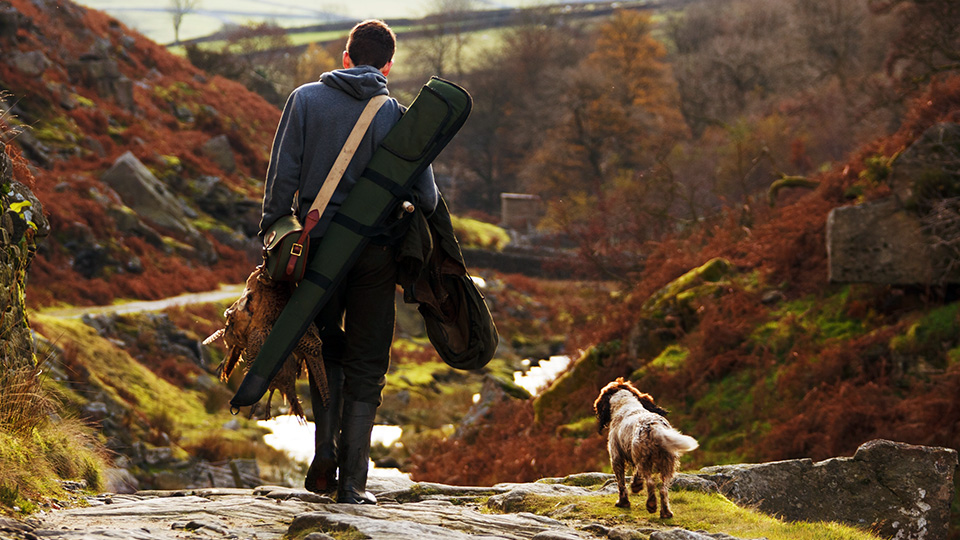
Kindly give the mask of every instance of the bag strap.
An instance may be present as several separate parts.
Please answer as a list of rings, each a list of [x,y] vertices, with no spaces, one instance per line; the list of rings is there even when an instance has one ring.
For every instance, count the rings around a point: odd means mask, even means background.
[[[317,196],[312,203],[305,220],[304,230],[309,231],[316,223],[329,202],[359,145],[369,125],[380,108],[389,98],[385,95],[378,95],[369,100],[343,146],[336,160],[330,170]]]
[[[300,246],[300,252],[311,230],[319,221],[320,217],[331,199],[375,115],[388,99],[387,95],[378,95],[369,99],[359,118],[351,131],[340,152],[323,183],[319,192],[308,211],[303,228],[295,246]],[[301,253],[297,252],[290,257],[286,269],[287,273],[292,275]]]

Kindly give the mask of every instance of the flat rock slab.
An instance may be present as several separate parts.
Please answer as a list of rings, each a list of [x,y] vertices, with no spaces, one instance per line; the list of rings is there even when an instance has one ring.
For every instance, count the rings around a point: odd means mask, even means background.
[[[125,496],[123,501],[48,513],[40,517],[41,525],[33,533],[39,537],[69,540],[91,540],[121,538],[141,540],[158,540],[213,537],[256,538],[260,539],[281,538],[296,515],[314,510],[314,505],[295,499],[280,500],[253,495],[253,489],[242,493],[172,496]]]
[[[617,528],[611,531],[599,524],[566,523],[552,518],[524,512],[493,514],[482,512],[477,502],[466,502],[477,497],[521,497],[534,494],[556,496],[590,492],[583,488],[540,483],[536,484],[507,484],[484,489],[436,484],[412,484],[409,488],[392,491],[396,499],[385,499],[377,506],[335,504],[326,497],[301,490],[272,486],[244,489],[217,488],[179,491],[148,491],[122,495],[105,494],[90,499],[91,506],[39,514],[26,522],[0,519],[0,537],[4,540],[113,540],[233,539],[272,540],[301,535],[307,540],[330,540],[339,531],[352,531],[372,540],[585,540],[601,536],[616,540],[626,540],[663,532],[659,540],[737,540],[725,535],[705,535],[679,529],[670,530]],[[428,498],[411,501],[420,495]],[[382,496],[392,493],[384,490]]]
[[[315,512],[298,515],[290,526],[291,534],[313,529],[338,530],[352,528],[371,538],[379,540],[407,540],[413,538],[420,540],[461,539],[477,540],[487,538],[522,540],[529,539],[546,532],[561,534],[566,538],[585,538],[559,521],[528,513],[510,514],[483,514],[472,508],[436,500],[403,504],[385,504],[374,507],[335,504],[324,505]]]
[[[277,539],[286,534],[322,529],[328,531],[354,529],[372,539],[385,540],[416,538],[420,540],[447,539],[560,539],[573,540],[587,538],[584,534],[556,520],[527,513],[505,514],[483,514],[473,507],[436,499],[406,503],[387,502],[377,506],[349,505],[308,501],[323,500],[322,496],[303,491],[284,488],[258,488],[257,490],[223,489],[200,490],[189,492],[142,492],[134,495],[102,496],[91,500],[92,506],[41,514],[27,532],[42,538],[70,540],[130,539],[139,540],[161,540],[189,538],[236,538]],[[444,486],[452,492],[459,492],[459,488]]]

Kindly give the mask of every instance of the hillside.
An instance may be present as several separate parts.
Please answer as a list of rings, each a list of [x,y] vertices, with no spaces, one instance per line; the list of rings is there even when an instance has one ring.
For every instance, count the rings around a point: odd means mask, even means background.
[[[850,455],[866,440],[878,438],[960,449],[960,305],[955,284],[927,282],[902,284],[830,283],[826,219],[833,208],[882,199],[895,191],[888,181],[900,155],[934,125],[960,123],[960,80],[943,78],[910,103],[898,132],[874,140],[838,162],[803,169],[814,189],[785,190],[769,205],[754,193],[723,215],[705,215],[684,227],[660,226],[681,232],[643,243],[643,261],[629,260],[632,281],[617,292],[605,284],[558,283],[490,273],[488,296],[504,345],[488,374],[508,378],[523,357],[542,358],[564,348],[585,350],[565,375],[534,400],[518,398],[479,373],[456,373],[439,362],[413,327],[401,325],[384,408],[386,419],[408,427],[398,458],[417,480],[485,486],[608,468],[604,438],[597,435],[591,406],[599,388],[617,376],[629,377],[671,411],[670,421],[699,440],[702,448],[684,459],[687,467],[749,461]],[[257,258],[254,225],[269,143],[280,111],[236,83],[201,72],[103,14],[65,3],[0,0],[0,86],[4,91],[3,120],[15,130],[5,136],[15,179],[29,185],[42,203],[51,230],[30,266],[25,297],[43,347],[35,355],[49,360],[68,407],[110,427],[112,450],[136,458],[129,466],[147,487],[167,480],[155,470],[202,454],[209,461],[259,455],[246,441],[260,434],[249,422],[231,423],[222,408],[229,389],[210,377],[220,352],[199,349],[195,343],[219,325],[223,304],[148,314],[65,321],[42,314],[46,306],[108,304],[118,299],[155,299],[242,281]],[[127,185],[111,182],[107,173],[119,163],[150,174],[163,188],[162,202],[175,210],[157,214]],[[960,194],[941,187],[937,176],[925,186],[943,198]],[[544,173],[554,172],[550,151],[542,150]],[[488,140],[499,142],[508,125],[496,126]],[[635,259],[633,250],[614,254]],[[679,120],[666,108],[662,118]]]
[[[607,466],[605,448],[595,433],[592,405],[599,389],[617,376],[627,377],[669,410],[671,422],[699,440],[702,446],[684,459],[685,467],[848,454],[865,441],[877,437],[918,444],[960,448],[960,303],[955,282],[906,284],[832,283],[828,280],[827,220],[833,208],[885,199],[892,191],[890,179],[908,170],[897,158],[934,125],[953,129],[960,118],[960,77],[936,84],[913,102],[902,126],[894,135],[876,140],[830,170],[815,177],[819,185],[774,206],[747,206],[688,234],[659,243],[647,259],[642,277],[583,329],[595,344],[539,398],[494,405],[489,414],[490,422],[417,456],[414,479],[485,484],[512,479],[528,479]],[[926,154],[913,188],[920,192],[924,178],[938,178],[936,196],[955,197],[957,139],[941,139]],[[483,457],[496,453],[511,457],[493,462]],[[952,535],[958,529],[955,510]]]
[[[32,211],[47,218],[32,261],[8,284],[27,305],[30,325],[38,342],[36,353],[23,344],[25,362],[39,363],[65,413],[95,425],[101,443],[113,453],[116,467],[145,488],[184,483],[184,475],[203,474],[210,462],[255,458],[264,478],[277,482],[296,482],[298,464],[274,463],[279,457],[262,447],[261,430],[247,420],[228,417],[225,404],[238,380],[223,384],[215,379],[223,348],[199,346],[199,341],[222,325],[222,312],[231,301],[148,313],[95,315],[74,319],[57,308],[111,304],[118,300],[166,298],[183,292],[212,290],[222,283],[241,283],[259,258],[256,230],[267,153],[279,111],[234,82],[205,74],[103,14],[68,4],[42,4],[0,1],[0,36],[5,52],[0,58],[0,86],[4,91],[5,151],[11,155],[13,179],[31,188],[37,202]],[[419,437],[441,436],[468,411],[488,372],[508,379],[524,356],[554,354],[572,328],[589,313],[595,285],[587,284],[567,302],[541,304],[533,296],[580,290],[580,285],[540,285],[526,277],[490,278],[486,295],[498,316],[504,344],[498,359],[483,373],[458,373],[439,361],[410,310],[402,311],[383,420],[415,427],[407,431],[411,449]],[[503,231],[479,227],[477,244],[505,243]],[[23,316],[15,322],[26,343],[32,341]]]
[[[252,267],[251,222],[255,227],[261,181],[279,111],[235,82],[205,74],[104,14],[66,2],[51,6],[16,0],[2,3],[4,61],[0,63],[0,87],[4,96],[4,119],[17,132],[11,143],[33,166],[36,193],[50,218],[51,241],[43,244],[30,272],[29,304],[35,308],[55,304],[106,304],[118,297],[156,299],[187,291],[211,290],[219,283],[240,283]],[[128,151],[162,182],[183,217],[176,223],[130,211],[142,201],[103,181],[104,173]]]

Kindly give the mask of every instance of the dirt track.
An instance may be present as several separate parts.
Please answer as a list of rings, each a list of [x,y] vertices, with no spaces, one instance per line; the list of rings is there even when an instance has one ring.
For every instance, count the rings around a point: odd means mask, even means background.
[[[43,315],[61,318],[79,318],[87,314],[94,314],[115,313],[120,314],[155,311],[159,311],[172,307],[211,302],[238,298],[244,288],[242,284],[235,285],[222,285],[218,290],[195,293],[188,293],[173,297],[152,301],[135,301],[106,306],[77,307],[62,309],[49,309],[39,311]]]

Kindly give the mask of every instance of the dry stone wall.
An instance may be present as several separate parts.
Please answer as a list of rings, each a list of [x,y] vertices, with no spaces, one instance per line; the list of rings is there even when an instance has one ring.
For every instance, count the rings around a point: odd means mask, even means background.
[[[11,160],[6,153],[4,144],[0,141],[0,360],[5,368],[32,362],[34,350],[32,337],[25,313],[25,286],[27,270],[36,251],[36,241],[49,233],[49,226],[43,214],[42,206],[27,186],[13,180]]]

